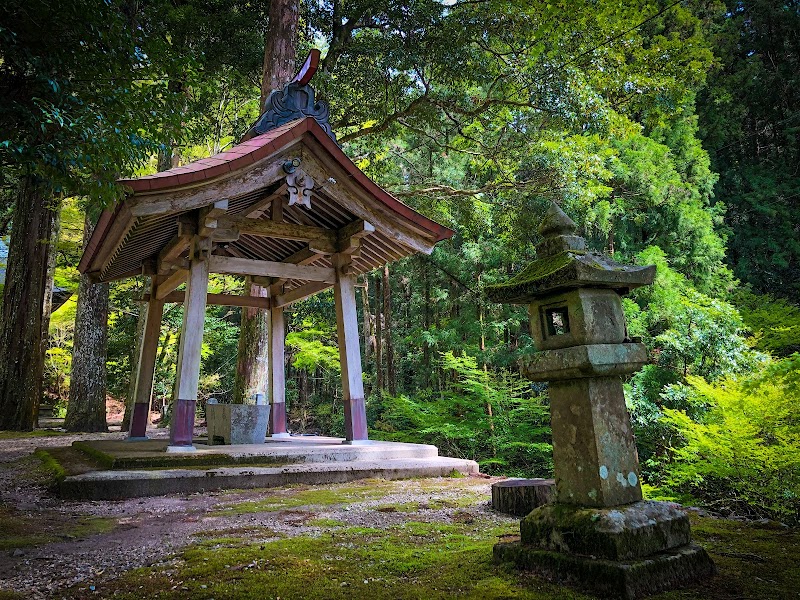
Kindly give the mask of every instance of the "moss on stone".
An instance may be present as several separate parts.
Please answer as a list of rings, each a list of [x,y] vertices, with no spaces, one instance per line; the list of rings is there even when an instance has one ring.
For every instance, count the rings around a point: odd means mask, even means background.
[[[556,272],[567,266],[575,260],[576,255],[584,253],[573,251],[565,252],[535,260],[529,264],[521,271],[504,283],[487,286],[487,291],[491,292],[503,290],[535,282]]]

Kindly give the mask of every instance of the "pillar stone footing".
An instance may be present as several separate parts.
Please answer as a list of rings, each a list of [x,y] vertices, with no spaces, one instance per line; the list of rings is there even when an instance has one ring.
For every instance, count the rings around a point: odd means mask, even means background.
[[[270,438],[273,439],[287,439],[291,438],[291,434],[286,432],[282,432],[280,433],[275,433],[271,434]]]
[[[360,439],[358,440],[345,440],[341,443],[344,445],[370,445],[374,443],[374,441],[373,440],[365,439]]]
[[[150,440],[150,438],[146,436],[130,436],[125,438],[126,443],[127,442],[139,442],[146,441]]]

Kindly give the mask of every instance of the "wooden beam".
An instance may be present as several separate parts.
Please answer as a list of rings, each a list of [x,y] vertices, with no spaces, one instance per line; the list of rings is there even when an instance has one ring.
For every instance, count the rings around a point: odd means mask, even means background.
[[[249,207],[245,216],[249,218],[257,218],[261,216],[268,207],[272,204],[273,200],[284,195],[287,191],[288,187],[286,183],[284,183],[273,192],[268,194],[263,199],[259,200]]]
[[[238,229],[242,234],[273,238],[278,239],[295,240],[309,242],[316,240],[324,240],[333,244],[338,240],[336,231],[319,227],[255,219],[251,219],[236,215],[228,215],[217,220],[217,226],[226,229]]]
[[[332,284],[321,282],[311,282],[279,295],[275,297],[273,307],[278,308],[286,306],[332,287]]]
[[[286,258],[282,262],[299,265],[308,265],[324,257],[324,253],[321,253],[309,246],[309,247],[298,251]]]
[[[209,268],[211,272],[218,273],[267,277],[275,277],[285,279],[296,279],[310,281],[318,281],[330,283],[335,283],[335,269],[319,267],[295,265],[281,262],[265,261],[212,255],[209,259],[210,263]]]
[[[227,213],[229,203],[227,199],[223,199],[215,202],[201,209],[198,220],[198,235],[201,237],[211,237],[218,228],[218,218]]]
[[[189,246],[193,235],[185,234],[178,234],[163,248],[159,254],[156,262],[158,273],[164,275],[170,273],[172,265]]]
[[[170,293],[186,281],[189,271],[183,269],[179,269],[167,277],[158,287],[156,291],[156,299],[162,300]]]
[[[267,309],[271,308],[271,299],[266,297],[243,295],[226,294],[208,293],[206,303],[208,305],[251,307],[263,309]],[[185,292],[181,291],[172,291],[164,296],[162,303],[183,303],[185,300]],[[150,293],[142,296],[142,301],[149,302],[151,297]]]

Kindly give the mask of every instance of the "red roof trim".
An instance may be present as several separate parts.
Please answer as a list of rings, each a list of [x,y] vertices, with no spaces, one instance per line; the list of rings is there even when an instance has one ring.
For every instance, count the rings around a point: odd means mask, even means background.
[[[306,133],[310,133],[364,190],[381,202],[388,208],[434,235],[437,242],[451,237],[455,232],[422,215],[389,194],[365,175],[349,158],[312,117],[299,120],[294,120],[266,133],[249,139],[228,150],[183,166],[133,179],[122,179],[118,181],[136,193],[157,192],[214,178],[242,169],[272,154],[282,147],[301,137]],[[87,271],[112,224],[117,218],[124,203],[119,203],[112,209],[104,210],[82,257],[78,267],[81,274]]]

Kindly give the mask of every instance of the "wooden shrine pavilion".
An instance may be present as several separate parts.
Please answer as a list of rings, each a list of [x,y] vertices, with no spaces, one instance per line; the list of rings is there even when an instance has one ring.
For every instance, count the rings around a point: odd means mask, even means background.
[[[273,91],[265,103],[264,112],[239,145],[217,155],[159,173],[120,181],[130,190],[124,200],[102,214],[78,267],[96,282],[107,282],[144,274],[152,277],[135,387],[135,400],[129,439],[145,439],[163,307],[167,302],[183,302],[184,310],[170,432],[170,451],[192,451],[205,308],[208,303],[258,308],[270,311],[268,384],[273,436],[286,435],[284,344],[285,334],[284,309],[291,304],[328,288],[334,289],[345,413],[346,442],[356,443],[368,440],[354,286],[356,276],[414,253],[431,253],[436,243],[451,236],[453,232],[411,209],[372,182],[341,150],[329,125],[327,104],[316,100],[310,83],[319,53],[312,54],[299,74],[281,90]],[[266,291],[265,296],[207,294],[209,273],[248,276]],[[175,291],[185,283],[185,291]]]

